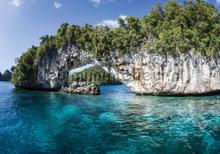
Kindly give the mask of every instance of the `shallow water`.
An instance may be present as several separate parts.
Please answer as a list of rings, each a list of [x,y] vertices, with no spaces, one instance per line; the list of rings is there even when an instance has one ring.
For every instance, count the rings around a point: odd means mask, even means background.
[[[163,153],[167,154],[174,153],[184,154],[196,153],[213,154],[220,153],[220,96],[198,97],[165,97],[143,96],[136,96],[130,93],[125,86],[105,86],[101,87],[103,94],[99,96],[85,96],[46,92],[37,92],[14,89],[13,84],[0,82],[0,154],[14,154],[57,153],[68,154],[72,153],[117,154],[129,154],[141,153],[146,154]]]

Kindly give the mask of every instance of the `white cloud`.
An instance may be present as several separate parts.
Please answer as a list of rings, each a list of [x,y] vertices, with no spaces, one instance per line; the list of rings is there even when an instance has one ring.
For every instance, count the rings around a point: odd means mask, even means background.
[[[113,28],[119,27],[118,20],[119,19],[113,19],[115,20],[107,19],[109,20],[104,20],[100,23],[97,25],[107,26]],[[120,15],[119,18],[124,19],[128,16],[125,15]]]
[[[220,3],[220,0],[216,0],[216,2],[219,6]]]
[[[60,2],[54,2],[54,6],[57,10],[58,9],[63,6],[62,5]]]
[[[124,20],[128,17],[125,15],[121,15],[118,17]]]
[[[90,0],[94,5],[96,7],[100,4],[102,0]]]
[[[90,0],[93,4],[94,7],[98,7],[100,4],[109,3],[116,1],[117,0]]]
[[[23,3],[22,0],[13,0],[11,4],[17,7],[20,7],[22,4]]]
[[[98,24],[99,25],[108,26],[113,28],[118,27],[118,25],[117,20],[103,20],[102,23]]]

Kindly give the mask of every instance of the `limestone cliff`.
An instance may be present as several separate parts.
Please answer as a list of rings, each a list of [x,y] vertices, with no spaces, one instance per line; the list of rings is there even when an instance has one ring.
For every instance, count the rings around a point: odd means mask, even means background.
[[[72,69],[80,67],[94,62],[91,54],[85,52],[81,50],[79,50],[74,46],[68,46],[68,47],[64,49],[60,49],[56,51],[51,51],[47,54],[42,57],[38,66],[37,83],[41,85],[41,87],[48,89],[59,89],[67,84],[67,80],[69,75],[69,71]]]
[[[196,55],[191,52],[186,53],[176,57],[169,55],[160,55],[143,48],[136,52],[124,55],[119,58],[113,58],[113,55],[108,61],[101,59],[97,60],[90,54],[84,51],[78,49],[74,46],[69,46],[67,48],[52,52],[49,54],[42,57],[39,65],[37,79],[36,83],[40,83],[43,89],[58,89],[65,86],[69,71],[74,68],[77,68],[86,64],[97,64],[101,66],[120,80],[130,88],[133,93],[140,94],[169,95],[195,95],[212,93],[220,91],[220,59],[214,59],[199,55]]]
[[[211,59],[207,57],[193,54],[193,52],[189,52],[181,55],[177,57],[166,55],[160,55],[149,51],[145,49],[142,49],[135,54],[129,54],[121,58],[114,60],[115,67],[109,67],[105,66],[104,69],[114,74],[128,86],[134,93],[139,94],[169,95],[196,95],[214,93],[219,92],[220,88],[220,59]]]

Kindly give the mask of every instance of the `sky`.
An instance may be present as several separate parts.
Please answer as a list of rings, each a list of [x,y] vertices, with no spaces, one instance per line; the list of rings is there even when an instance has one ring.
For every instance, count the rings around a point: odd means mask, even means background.
[[[83,25],[87,23],[94,25],[100,25],[98,24],[107,25],[113,27],[117,26],[116,18],[120,17],[124,18],[127,16],[132,16],[141,17],[148,14],[156,3],[165,3],[167,0],[0,0],[0,72],[4,72],[6,69],[10,69],[15,63],[15,59],[17,58],[24,52],[33,45],[38,45],[40,37],[46,34],[52,35],[55,34],[58,28],[62,23],[67,22],[71,24]],[[207,0],[218,8],[220,8],[220,0]],[[177,1],[182,2],[181,0]]]

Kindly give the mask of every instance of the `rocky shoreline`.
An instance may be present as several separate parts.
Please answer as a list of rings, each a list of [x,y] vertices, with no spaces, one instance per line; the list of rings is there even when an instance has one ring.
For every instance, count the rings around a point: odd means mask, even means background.
[[[17,88],[20,88],[28,90],[39,91],[55,91],[53,92],[59,91],[69,93],[75,94],[92,95],[98,95],[100,94],[100,90],[98,85],[92,84],[88,82],[72,82],[71,85],[62,87],[63,88],[46,88],[44,84],[34,82],[32,83],[27,82],[23,82],[14,86]]]
[[[106,72],[110,73],[128,87],[134,94],[141,95],[183,96],[198,95],[207,95],[219,93],[220,89],[220,52],[217,60],[200,54],[194,54],[192,50],[176,57],[171,56],[173,55],[161,55],[154,52],[143,47],[138,50],[138,52],[126,54],[116,59],[112,57],[111,61],[97,60],[89,54],[83,51],[78,49],[74,46],[70,46],[66,49],[61,49],[54,55],[49,55],[42,58],[40,63],[38,66],[37,80],[35,82],[27,84],[21,84],[19,87],[31,89],[54,90],[59,90],[66,85],[66,81],[69,76],[69,70],[83,66],[88,63],[101,66]],[[93,93],[92,85],[89,89],[92,89],[92,93],[87,90],[88,83],[84,86],[77,86],[76,90],[71,90],[75,88],[66,87],[62,89],[67,92],[82,94]]]
[[[79,94],[94,95],[99,95],[100,93],[100,91],[99,86],[92,84],[88,82],[75,82],[71,83],[71,85],[63,87],[62,87],[61,91],[64,92],[75,94]]]

